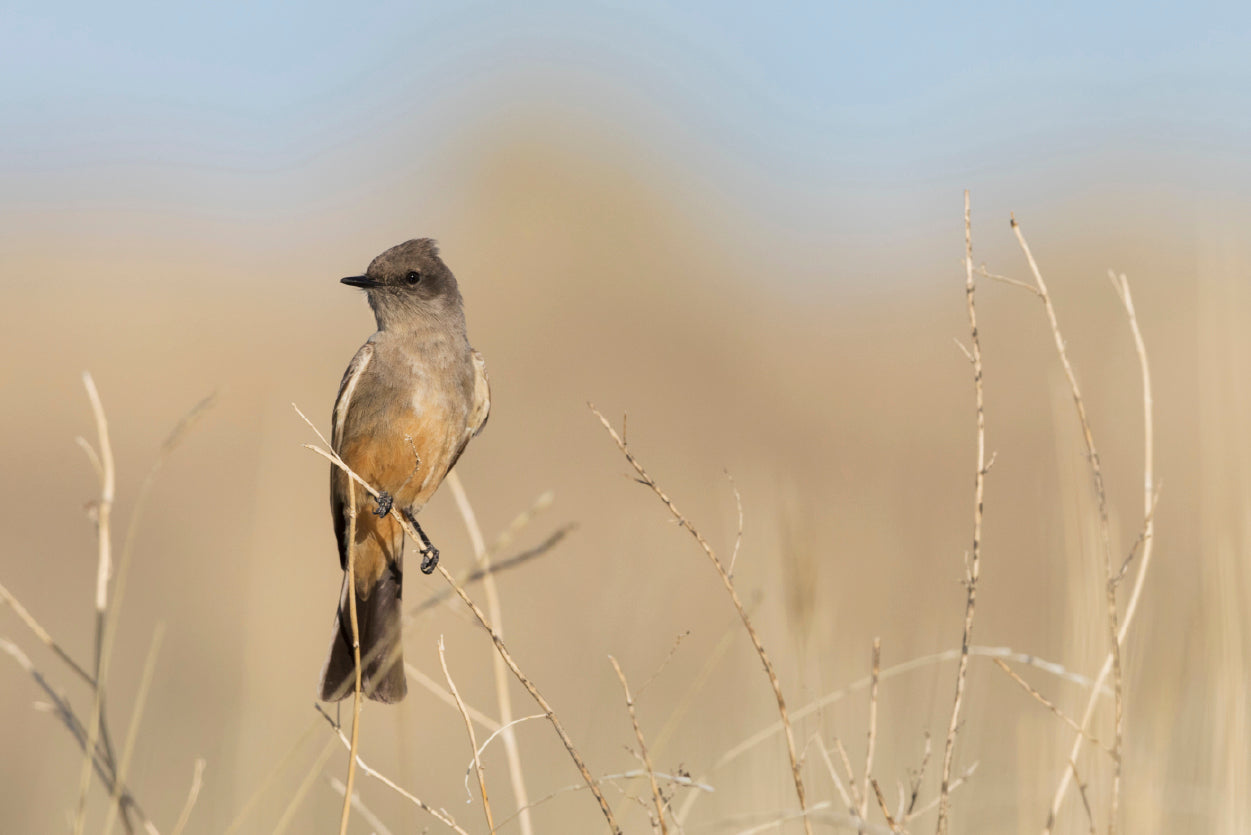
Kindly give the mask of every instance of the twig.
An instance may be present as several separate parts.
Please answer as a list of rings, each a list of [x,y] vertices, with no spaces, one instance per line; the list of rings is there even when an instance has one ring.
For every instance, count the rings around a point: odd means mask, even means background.
[[[875,638],[873,643],[872,664],[872,680],[870,694],[867,745],[864,778],[866,785],[865,797],[862,799],[863,805],[859,811],[861,818],[866,818],[868,811],[867,786],[871,779],[877,728],[877,714],[878,688],[880,672],[880,653],[881,645],[880,638]]]
[[[1069,764],[1076,781],[1079,793],[1086,815],[1089,827],[1089,831],[1090,835],[1096,835],[1097,829],[1094,819],[1094,817],[1087,793],[1087,787],[1078,773],[1075,761],[1070,761]]]
[[[196,760],[192,781],[187,798],[171,835],[180,835],[188,822],[202,786],[203,775],[206,764],[206,759],[200,758]]]
[[[351,798],[356,768],[362,696],[362,670],[355,570],[357,508],[355,500],[355,484],[348,479],[348,511],[346,596],[349,604],[349,617],[353,644],[354,674],[353,713],[348,769],[345,785],[344,802],[341,812],[339,835],[346,835],[351,809]],[[347,386],[346,391],[354,390],[354,380]],[[357,370],[357,377],[363,370],[365,365],[361,364]],[[346,402],[342,408],[347,408]]]
[[[892,815],[887,804],[886,800],[876,779],[870,779],[869,781],[873,789],[880,808],[886,821],[892,832],[898,833],[903,831],[901,826]]]
[[[636,713],[634,704],[625,675],[615,657],[609,655],[608,657],[622,686],[627,709],[639,747],[639,754],[648,776],[652,796],[656,811],[659,828],[662,835],[667,835],[668,831],[665,810],[667,803],[660,790],[656,778],[655,772]]]
[[[735,496],[737,513],[737,527],[735,541],[728,570],[728,573],[732,579],[734,574],[734,570],[739,552],[743,534],[744,515],[741,494],[733,477],[727,469],[726,474],[731,484]]]
[[[966,578],[966,604],[954,699],[945,743],[941,777],[937,834],[944,835],[948,832],[949,796],[955,743],[964,695],[975,610],[977,585],[980,573],[980,565],[986,466],[984,395],[982,355],[975,306],[975,287],[971,235],[971,208],[968,190],[964,194],[966,301],[971,339],[971,349],[976,405],[977,465],[975,472],[973,538]]]
[[[107,812],[104,829],[104,835],[111,835],[117,815],[121,808],[121,787],[127,777],[140,723],[144,710],[154,671],[155,664],[164,633],[164,624],[158,624],[155,630],[141,676],[131,720],[118,765],[112,795],[112,801]]]
[[[52,686],[17,645],[6,638],[0,638],[0,650],[11,656],[34,680],[49,700],[49,707],[67,728],[79,746],[86,752],[87,730],[74,712],[68,700]],[[111,795],[114,789],[115,781],[113,766],[101,742],[97,742],[92,759],[95,772]],[[140,807],[132,792],[123,784],[121,792],[121,801],[125,809],[136,813],[147,830],[152,833],[156,829]]]
[[[657,771],[655,776],[679,787],[695,789],[700,792],[715,793],[715,787],[696,781],[686,775],[675,775]],[[530,810],[566,793],[585,790],[589,787],[584,783],[579,783],[558,788],[540,799],[531,803]],[[639,779],[649,776],[644,770],[640,769],[614,774],[602,775],[601,782],[610,783],[618,780]],[[497,825],[501,828],[519,816],[520,809],[504,819]]]
[[[464,721],[471,746],[473,767],[477,776],[489,833],[495,833],[495,826],[488,795],[483,767],[480,759],[476,737],[471,719],[447,666],[443,635],[439,636],[438,647],[439,657],[446,681],[460,713]]]
[[[967,653],[972,657],[1002,658],[1037,668],[1062,679],[1087,688],[1094,687],[1095,682],[1056,663],[1005,647],[970,646]],[[708,775],[722,768],[783,731],[781,721],[775,721],[725,752],[699,780],[708,779]],[[842,688],[833,691],[794,711],[791,718],[797,721],[840,701],[853,693],[868,689],[872,683],[872,676],[866,676]],[[878,679],[884,681],[930,665],[960,659],[962,649],[952,649],[908,660],[883,669]],[[679,818],[685,820],[694,801],[689,797],[679,812]],[[1110,692],[1096,687],[1093,694],[1111,696]]]
[[[471,504],[457,473],[452,470],[445,479],[451,490],[472,542],[477,563],[483,573],[483,584],[489,615],[496,632],[502,633],[502,607],[494,575],[490,572],[491,559]],[[501,725],[507,728],[502,735],[512,789],[517,807],[522,808],[528,805],[529,800],[516,736],[511,727],[513,711],[506,668],[502,658],[497,653],[493,658],[493,673]],[[522,835],[529,835],[533,831],[531,817],[527,810],[519,819]],[[486,802],[485,785],[480,772],[479,776],[489,819],[491,810]],[[528,522],[528,515],[517,527]],[[551,499],[549,493],[544,495],[550,504]]]
[[[489,745],[495,739],[504,731],[506,727],[514,728],[523,723],[528,721],[547,718],[545,714],[540,713],[519,717],[514,719],[506,726],[501,726],[497,724],[495,728],[492,732],[481,744],[476,750],[476,756],[481,758]],[[473,760],[472,757],[466,768],[466,782],[467,784],[468,774],[473,768]],[[472,706],[466,705],[466,709],[471,715],[475,712]]]
[[[837,772],[827,749],[820,737],[819,732],[810,739],[810,743],[815,743],[821,755],[831,779],[843,802],[844,807],[848,809],[849,813],[858,817],[858,812],[854,805],[843,781]]]
[[[840,739],[836,736],[833,741],[845,771],[856,813],[863,822],[866,815],[859,810],[866,807],[867,801],[867,783],[865,792],[860,792],[848,754]]]
[[[975,273],[992,280],[1012,285],[1028,291],[1036,295],[1040,295],[1037,287],[1027,282],[1005,276],[989,273],[983,265],[974,270]]]
[[[362,772],[372,777],[388,787],[401,796],[461,835],[469,835],[464,829],[457,825],[451,816],[444,809],[435,809],[390,779],[367,764],[358,754],[355,758],[357,763]],[[315,703],[314,708],[332,727],[345,749],[350,750],[350,741],[336,722],[320,705]]]
[[[1106,574],[1105,593],[1108,615],[1110,652],[1096,680],[1100,687],[1112,672],[1115,704],[1113,755],[1114,767],[1109,809],[1109,835],[1115,835],[1123,764],[1122,755],[1124,732],[1124,702],[1121,648],[1138,601],[1149,563],[1153,536],[1153,516],[1154,490],[1152,397],[1149,371],[1144,342],[1141,337],[1127,280],[1113,281],[1128,316],[1134,337],[1143,379],[1144,425],[1144,511],[1143,560],[1125,615],[1124,625],[1120,625],[1116,597],[1119,573],[1113,567],[1107,503],[1101,466],[1086,412],[1044,280],[1016,219],[1011,217],[1012,228],[1029,265],[1046,310],[1059,356],[1071,389],[1094,480]],[[1071,766],[1080,750],[1082,739],[1080,735],[1074,740],[1072,752],[1056,791],[1044,830],[1047,835],[1052,831],[1072,774]],[[1091,698],[1080,725],[1085,728],[1093,715],[1096,700]]]
[[[1066,724],[1095,746],[1110,754],[1113,753],[1097,739],[1076,722],[1070,718],[1000,659],[993,659],[997,666],[1001,669],[1024,690]]]
[[[592,412],[596,415],[643,483],[651,489],[668,509],[680,526],[685,528],[694,537],[720,577],[761,660],[772,688],[785,734],[793,779],[805,830],[808,835],[812,833],[811,823],[806,814],[807,807],[805,793],[795,740],[780,683],[769,657],[736,590],[733,581],[709,544],[682,514],[629,450],[624,440],[613,428],[606,418],[592,404],[588,404]]]
[[[33,632],[38,639],[52,650],[76,674],[93,689],[95,685],[94,677],[83,668],[62,648],[9,590],[0,582],[0,600],[9,606],[23,623]]]
[[[441,563],[436,570],[469,608],[484,629],[488,632],[498,652],[514,675],[544,712],[558,735],[599,805],[611,830],[618,835],[622,833],[609,805],[600,788],[598,782],[591,773],[550,705],[533,684],[520,669],[486,616]],[[305,448],[310,449],[333,463],[376,498],[379,493],[345,464],[336,454],[311,444],[304,444]],[[420,538],[402,513],[397,519],[406,534],[416,541]],[[296,410],[311,427],[310,422],[296,406]]]
[[[86,803],[91,781],[95,744],[101,732],[104,692],[107,669],[107,656],[103,653],[108,602],[108,589],[112,568],[110,517],[115,494],[116,475],[106,416],[94,381],[89,372],[83,372],[83,380],[95,419],[100,450],[98,456],[89,456],[100,477],[101,490],[99,499],[94,508],[97,531],[97,577],[95,603],[96,615],[93,702],[87,725],[87,740],[84,750],[84,759],[80,772],[78,799],[73,829],[74,835],[82,835],[86,817]]]
[[[665,657],[649,677],[639,689],[637,695],[641,697],[667,666],[674,656],[685,638],[691,634],[689,630],[678,634]]]

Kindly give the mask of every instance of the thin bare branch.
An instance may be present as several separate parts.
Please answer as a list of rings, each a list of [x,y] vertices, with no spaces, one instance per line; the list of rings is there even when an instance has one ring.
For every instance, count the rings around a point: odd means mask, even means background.
[[[401,787],[392,780],[368,765],[358,754],[355,758],[361,771],[377,780],[419,808],[432,816],[454,831],[463,835],[469,834],[456,823],[446,810],[433,808],[413,794]],[[351,743],[340,727],[335,721],[320,705],[315,703],[314,708],[332,727],[345,749],[351,751]]]
[[[939,811],[936,832],[940,835],[946,835],[949,828],[949,798],[955,743],[965,691],[980,568],[986,466],[985,416],[982,354],[976,315],[974,270],[972,253],[970,196],[966,189],[964,196],[966,303],[970,331],[976,410],[977,462],[975,472],[973,528],[972,546],[966,576],[966,604],[954,699],[944,748],[939,799]]]
[[[873,644],[872,665],[867,741],[864,777],[866,788],[863,804],[859,811],[861,818],[867,818],[868,810],[867,786],[871,779],[877,730],[878,685],[879,686],[881,645],[880,638],[875,637]]]
[[[656,779],[655,770],[650,756],[638,721],[633,699],[625,675],[615,657],[609,655],[608,657],[622,686],[627,709],[639,747],[639,754],[648,776],[652,796],[655,807],[659,829],[662,835],[667,835],[668,829],[665,812],[667,801],[662,794]]]
[[[646,471],[629,449],[625,441],[615,430],[606,418],[591,404],[587,404],[599,420],[644,484],[649,487],[668,509],[679,525],[684,528],[694,537],[720,577],[764,667],[774,694],[785,735],[793,780],[801,812],[807,812],[805,792],[796,744],[780,682],[769,657],[737,592],[732,579],[711,547]],[[812,833],[811,822],[804,813],[803,824],[807,835]]]
[[[502,634],[503,627],[501,602],[494,575],[491,571],[491,558],[471,504],[457,473],[453,470],[446,479],[469,534],[479,568],[483,573],[483,587],[487,601],[487,610],[496,632]],[[501,725],[506,729],[502,734],[511,786],[517,808],[525,808],[529,801],[517,740],[512,728],[513,710],[507,670],[502,658],[497,653],[493,658],[493,675]],[[523,835],[530,835],[533,831],[531,816],[528,811],[520,815],[519,823]],[[526,524],[537,510],[514,521],[514,527],[518,530]],[[489,822],[490,812],[486,798],[484,777],[478,773]],[[546,493],[540,500],[550,504],[552,494]],[[512,537],[507,530],[500,538],[501,543]]]
[[[78,797],[73,829],[74,835],[82,835],[86,818],[86,804],[92,778],[95,746],[101,732],[105,682],[107,677],[107,655],[104,651],[109,581],[112,573],[111,512],[115,494],[116,474],[107,421],[97,388],[90,373],[84,371],[83,380],[96,422],[99,450],[98,456],[91,456],[100,478],[100,497],[95,504],[93,514],[97,529],[97,577],[95,603],[96,617],[95,635],[93,704],[87,722],[87,739],[80,775]]]
[[[902,826],[895,819],[891,813],[888,806],[877,779],[869,779],[880,809],[887,823],[892,832],[898,833],[903,831]]]
[[[1069,717],[1000,659],[994,659],[994,663],[1031,696],[1071,728],[1079,733],[1092,744],[1109,754],[1113,753],[1105,745]]]
[[[107,812],[104,829],[104,835],[111,835],[118,813],[122,809],[121,796],[121,789],[127,777],[137,736],[138,729],[144,710],[154,671],[157,655],[164,636],[164,624],[158,624],[155,630],[141,676],[130,723],[118,765],[112,795],[112,801]]]
[[[355,568],[356,556],[356,529],[357,513],[354,482],[348,480],[348,531],[346,540],[349,544],[346,577],[346,596],[348,603],[354,663],[354,679],[352,724],[348,768],[341,814],[339,835],[346,835],[351,809],[351,799],[356,769],[362,699],[362,668]],[[344,389],[349,392],[354,390],[354,379]],[[364,370],[366,364],[361,364],[356,371],[357,377]],[[342,408],[347,408],[346,402]]]
[[[203,780],[203,775],[206,765],[206,759],[198,758],[195,763],[194,773],[188,795],[171,835],[181,835],[189,820],[202,786]]]
[[[485,778],[472,721],[447,666],[444,640],[441,634],[438,644],[440,662],[450,691],[464,722],[471,745],[473,767],[476,774],[479,786],[489,833],[495,833],[495,826],[486,785]]]

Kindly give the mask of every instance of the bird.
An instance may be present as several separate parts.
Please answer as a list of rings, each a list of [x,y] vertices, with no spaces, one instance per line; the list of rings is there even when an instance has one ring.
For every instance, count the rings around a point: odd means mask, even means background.
[[[437,242],[425,237],[402,242],[374,258],[363,275],[342,278],[341,283],[364,290],[378,327],[353,357],[341,380],[332,415],[332,447],[343,463],[380,493],[376,500],[358,484],[354,486],[355,536],[349,543],[349,477],[338,465],[331,465],[330,492],[333,527],[344,576],[329,656],[321,674],[321,699],[334,702],[354,693],[356,672],[348,594],[355,594],[363,696],[389,704],[403,700],[407,687],[402,656],[402,590],[405,535],[396,514],[403,514],[421,537],[422,573],[432,573],[440,555],[415,518],[459,459],[471,439],[483,429],[490,412],[490,388],[483,357],[468,341],[463,301],[455,276],[441,259]],[[354,557],[355,588],[349,588],[348,561],[350,549]]]

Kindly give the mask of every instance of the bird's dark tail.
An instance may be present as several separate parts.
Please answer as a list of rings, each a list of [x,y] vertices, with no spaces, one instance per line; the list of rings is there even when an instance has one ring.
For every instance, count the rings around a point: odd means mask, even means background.
[[[399,702],[406,694],[407,688],[402,655],[401,574],[385,570],[382,576],[364,598],[357,592],[356,601],[362,668],[362,693],[370,699],[388,703]],[[355,687],[355,668],[348,595],[350,591],[345,574],[330,653],[322,674],[321,697],[323,701],[337,701],[351,695]]]

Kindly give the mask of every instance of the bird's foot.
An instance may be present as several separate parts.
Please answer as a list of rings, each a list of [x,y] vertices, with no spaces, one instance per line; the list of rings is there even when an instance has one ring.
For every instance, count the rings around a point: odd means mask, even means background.
[[[421,539],[422,545],[419,551],[422,557],[421,569],[422,573],[427,575],[432,574],[438,564],[440,552],[432,543],[412,513],[405,511],[405,516],[413,526]]]
[[[378,517],[386,517],[393,507],[394,501],[392,496],[383,490],[376,499],[377,507],[371,512]]]
[[[433,572],[438,564],[440,556],[439,550],[432,545],[423,548],[419,551],[423,559],[420,567],[423,574],[429,575]]]

